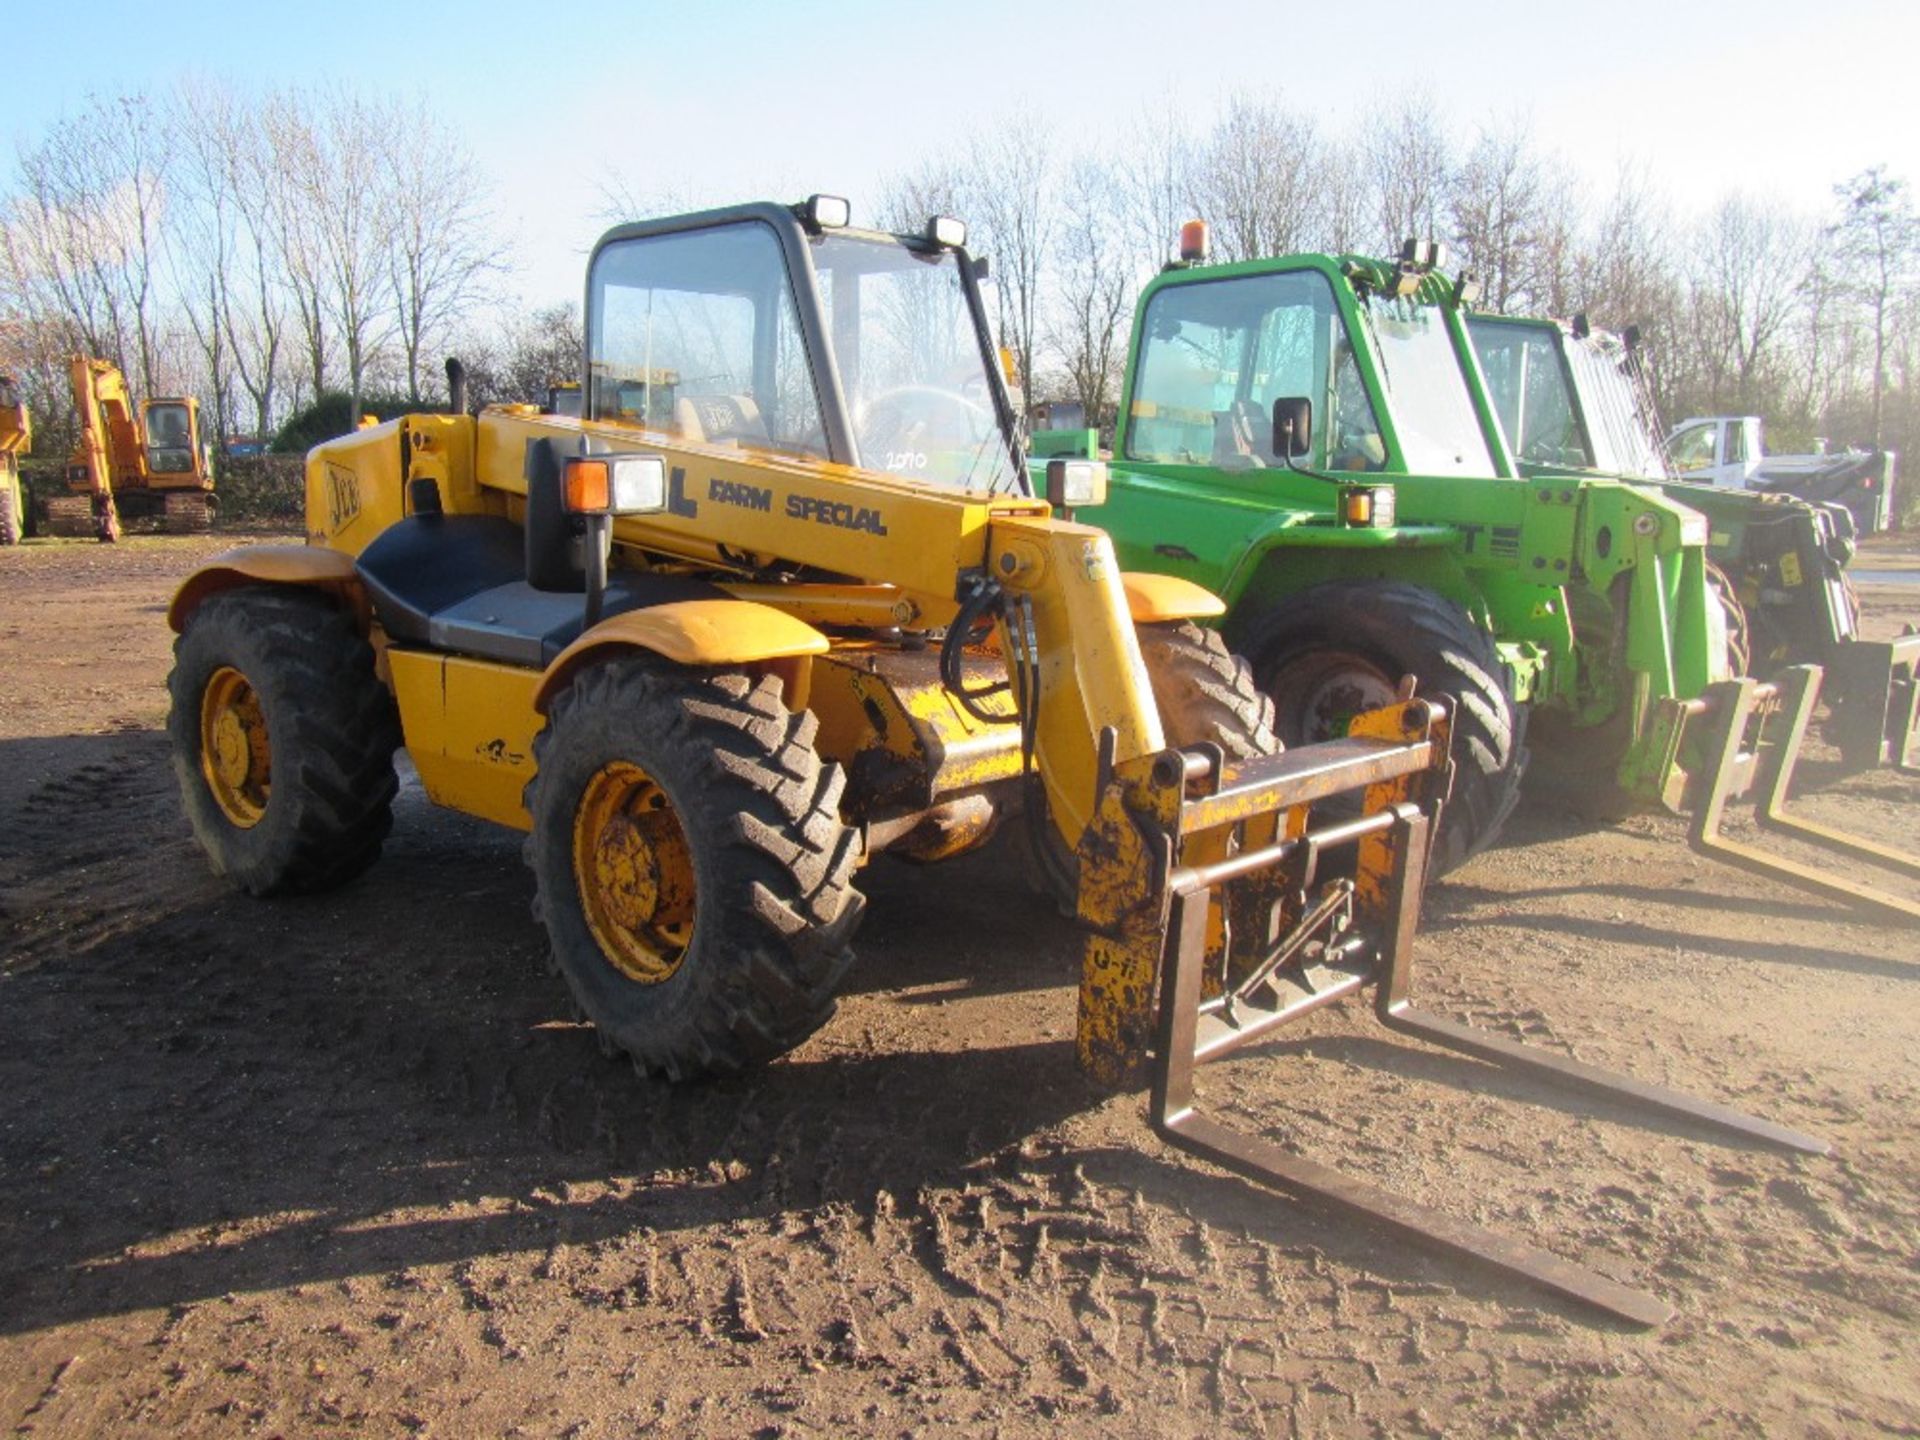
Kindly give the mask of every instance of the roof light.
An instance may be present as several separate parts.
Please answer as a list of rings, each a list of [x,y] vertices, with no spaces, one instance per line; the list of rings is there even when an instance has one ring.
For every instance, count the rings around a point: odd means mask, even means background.
[[[1204,220],[1194,219],[1183,223],[1179,237],[1179,256],[1182,261],[1191,264],[1204,264],[1210,258],[1210,236],[1207,224]]]
[[[850,224],[851,214],[850,202],[846,198],[823,194],[815,194],[808,197],[802,208],[802,218],[813,229],[832,229],[843,228]]]
[[[939,245],[951,248],[963,248],[966,242],[967,228],[964,222],[954,217],[935,215],[928,220],[925,229],[925,234],[928,239]]]
[[[1410,238],[1403,242],[1401,257],[1403,264],[1422,271],[1445,267],[1448,258],[1445,246],[1431,239],[1423,240]]]

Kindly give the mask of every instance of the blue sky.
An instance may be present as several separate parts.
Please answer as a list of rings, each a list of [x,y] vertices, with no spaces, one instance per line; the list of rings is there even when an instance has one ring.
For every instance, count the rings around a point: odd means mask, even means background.
[[[71,12],[46,0],[12,0],[9,78],[0,89],[0,167],[89,94],[163,88],[195,72],[249,86],[333,82],[422,93],[492,175],[500,225],[516,239],[519,290],[536,303],[576,293],[580,256],[603,227],[607,181],[700,204],[828,190],[854,198],[857,215],[884,177],[957,145],[971,129],[1041,126],[1062,151],[1095,146],[1168,101],[1202,127],[1233,89],[1270,89],[1339,132],[1407,86],[1423,86],[1460,129],[1518,114],[1601,195],[1623,161],[1641,165],[1684,219],[1736,186],[1818,210],[1833,182],[1877,162],[1920,185],[1920,94],[1898,71],[1920,47],[1920,5],[1904,0],[1545,4],[1314,6],[1242,3],[1195,7],[1124,0],[978,0],[946,6],[851,3],[512,5],[485,0],[440,6],[332,0],[326,6],[93,3],[80,45]]]

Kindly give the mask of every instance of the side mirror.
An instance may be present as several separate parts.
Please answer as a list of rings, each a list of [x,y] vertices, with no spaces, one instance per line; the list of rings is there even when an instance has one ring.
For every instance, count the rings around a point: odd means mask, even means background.
[[[1273,453],[1277,456],[1290,459],[1306,456],[1310,450],[1312,435],[1312,401],[1306,397],[1281,397],[1274,399],[1272,413],[1272,431]]]

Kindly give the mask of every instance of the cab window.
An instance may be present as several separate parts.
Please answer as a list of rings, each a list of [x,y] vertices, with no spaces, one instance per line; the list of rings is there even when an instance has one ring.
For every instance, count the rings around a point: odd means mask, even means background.
[[[1683,472],[1695,472],[1713,468],[1715,463],[1714,446],[1716,426],[1709,423],[1683,429],[1675,436],[1671,446],[1672,459],[1677,469]]]
[[[601,249],[593,263],[589,286],[589,414],[594,418],[658,429],[690,443],[753,447],[809,456],[826,456],[820,408],[779,241],[768,226],[752,221],[689,233],[639,237],[612,242]]]
[[[1169,286],[1155,293],[1144,316],[1141,357],[1130,405],[1125,452],[1128,459],[1208,465],[1220,469],[1253,469],[1275,464],[1270,414],[1276,397],[1306,397],[1314,402],[1315,438],[1309,463],[1355,469],[1381,469],[1386,458],[1378,424],[1325,276],[1311,270]]]

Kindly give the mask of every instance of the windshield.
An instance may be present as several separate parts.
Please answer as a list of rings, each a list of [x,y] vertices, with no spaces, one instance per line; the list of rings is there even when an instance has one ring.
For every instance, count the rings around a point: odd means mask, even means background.
[[[1454,474],[1493,476],[1496,471],[1441,309],[1409,298],[1376,294],[1361,296],[1360,307],[1373,339],[1394,424],[1409,474]]]
[[[148,467],[152,472],[165,474],[186,473],[194,470],[193,444],[188,409],[184,403],[156,402],[147,407],[146,418]]]
[[[828,233],[810,242],[823,311],[862,466],[963,490],[1013,491],[1020,488],[1019,475],[998,416],[987,354],[969,302],[956,251],[920,251],[895,242]]]
[[[1568,362],[1592,438],[1597,466],[1609,474],[1658,480],[1670,478],[1652,398],[1625,345],[1613,334],[1596,331],[1583,340],[1567,336],[1564,343]]]
[[[1573,408],[1573,400],[1553,332],[1542,326],[1516,324],[1475,316],[1468,319],[1469,332],[1484,375],[1489,397],[1509,447],[1521,464],[1591,469],[1596,461]]]
[[[1168,285],[1154,293],[1142,322],[1141,351],[1129,407],[1124,454],[1130,459],[1248,471],[1283,463],[1273,455],[1271,416],[1276,397],[1311,399],[1316,417],[1309,466],[1361,471],[1383,469],[1386,457],[1377,419],[1354,362],[1351,343],[1335,307],[1331,286],[1324,274],[1308,270]]]

